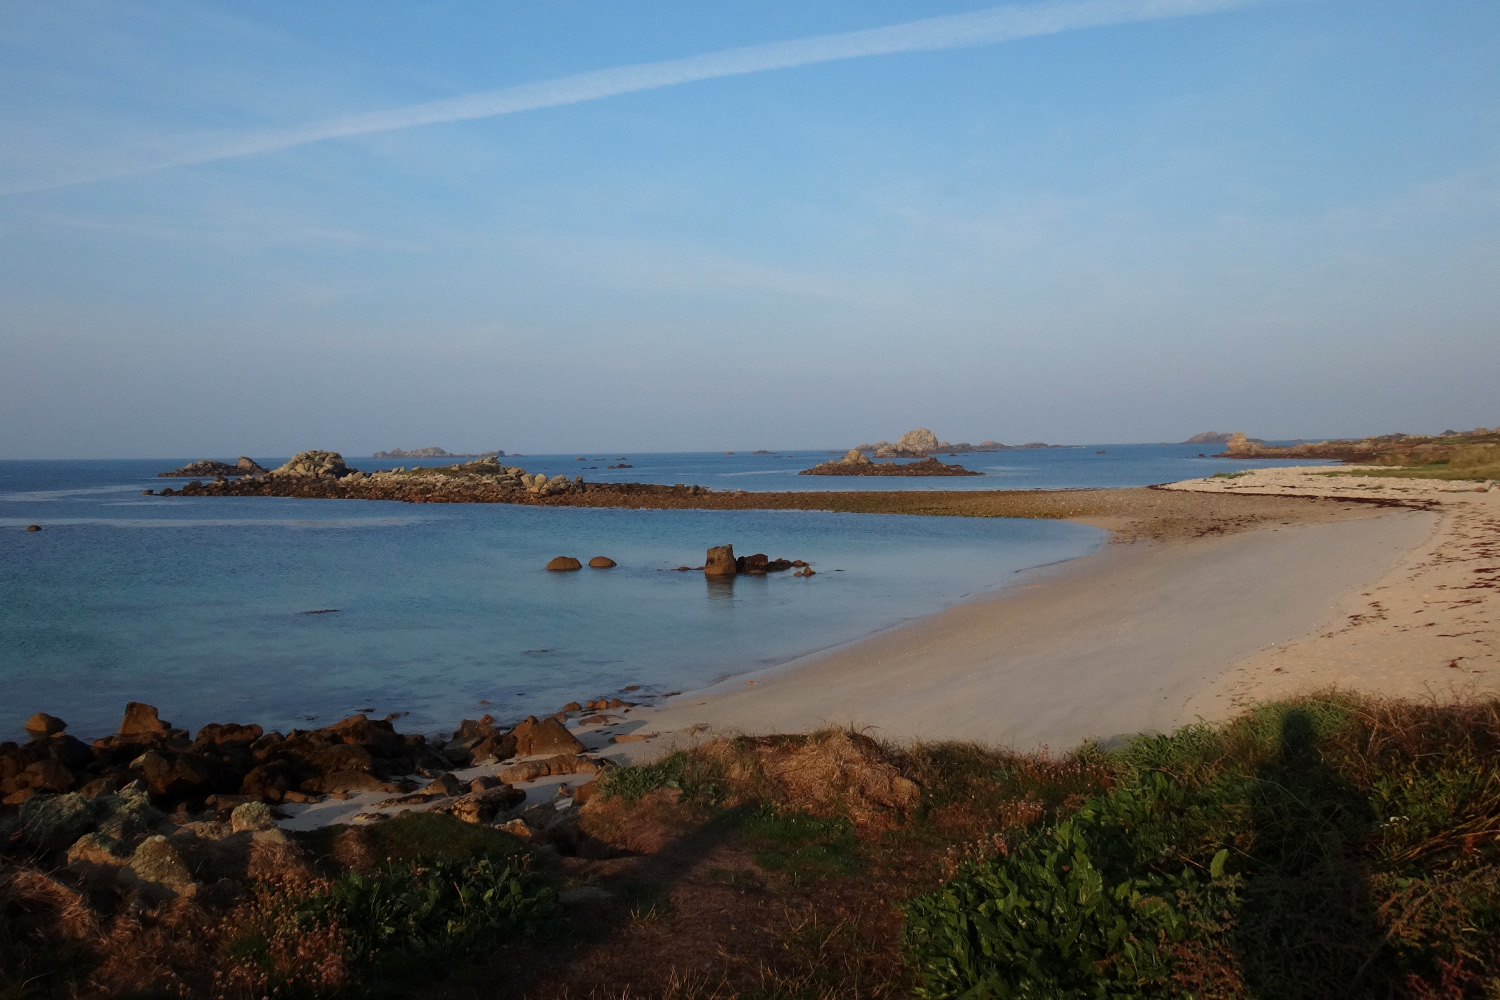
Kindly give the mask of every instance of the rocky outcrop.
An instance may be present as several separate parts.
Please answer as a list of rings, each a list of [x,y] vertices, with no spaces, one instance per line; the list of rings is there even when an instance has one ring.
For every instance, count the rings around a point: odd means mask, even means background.
[[[737,572],[737,562],[735,558],[732,545],[710,547],[707,551],[703,571],[706,576],[719,577],[734,576]]]
[[[984,453],[1023,449],[1037,449],[1063,447],[1042,442],[1030,442],[1020,445],[1006,445],[994,440],[984,441],[976,445],[965,442],[951,443],[938,440],[933,432],[925,428],[918,428],[904,434],[897,442],[882,441],[858,445],[854,450],[880,458],[920,458],[938,454]]]
[[[595,556],[590,559],[588,564],[591,568],[602,569],[613,568],[617,566],[616,562],[608,557],[602,556]]]
[[[310,450],[299,453],[281,466],[272,471],[271,475],[277,477],[313,477],[325,479],[339,479],[358,472],[358,470],[348,467],[339,453],[325,450]]]
[[[556,572],[564,572],[580,570],[583,566],[578,559],[570,556],[558,556],[549,561],[546,565],[546,570]]]
[[[158,478],[201,478],[234,477],[265,474],[267,470],[248,457],[240,456],[234,465],[214,460],[199,460],[175,470],[158,474]]]
[[[944,464],[933,458],[927,458],[919,461],[906,463],[888,462],[854,462],[847,459],[820,464],[810,469],[800,471],[798,475],[841,476],[970,476],[983,475],[960,466]]]

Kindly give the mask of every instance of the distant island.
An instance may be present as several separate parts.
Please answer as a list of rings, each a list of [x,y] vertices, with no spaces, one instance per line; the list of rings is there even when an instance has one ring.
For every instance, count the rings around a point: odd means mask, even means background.
[[[377,451],[371,457],[375,459],[421,459],[444,458],[480,458],[478,459],[505,457],[507,452],[501,450],[497,450],[478,453],[451,453],[440,447],[427,447],[412,450],[394,449],[386,451]]]
[[[1207,431],[1195,435],[1181,443],[1187,445],[1212,444],[1228,444],[1232,436],[1231,433]]]
[[[960,466],[941,463],[935,458],[929,457],[915,462],[899,463],[893,461],[879,462],[873,461],[858,449],[851,449],[844,458],[825,462],[808,469],[800,471],[798,475],[841,476],[975,476],[984,474]]]
[[[922,458],[937,454],[983,453],[1022,449],[1036,449],[1066,447],[1042,442],[1032,442],[1020,445],[1007,445],[991,440],[982,442],[976,445],[965,442],[955,443],[940,441],[932,431],[926,428],[917,428],[902,435],[896,442],[880,441],[874,443],[857,445],[853,450],[871,455],[876,458]]]

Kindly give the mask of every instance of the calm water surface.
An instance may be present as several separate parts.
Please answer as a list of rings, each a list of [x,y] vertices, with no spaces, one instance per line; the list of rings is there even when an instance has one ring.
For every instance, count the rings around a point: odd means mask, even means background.
[[[487,711],[505,719],[639,684],[649,693],[686,689],[853,639],[1005,584],[1018,570],[1086,554],[1104,535],[1080,524],[1010,519],[959,519],[804,512],[633,511],[261,498],[146,497],[140,491],[165,485],[153,475],[185,460],[144,461],[0,462],[0,738],[14,737],[24,719],[38,709],[63,716],[81,737],[113,730],[126,700],[150,701],[179,727],[233,719],[280,728],[326,723],[358,710],[412,713],[402,727],[433,731]],[[1187,446],[1109,446],[1101,457],[1092,448],[963,456],[985,478],[896,481],[796,477],[795,472],[825,458],[822,452],[740,455],[536,456],[512,460],[532,471],[738,489],[967,488],[1145,485],[1232,467],[1199,459]],[[808,580],[784,574],[720,584],[671,567],[701,564],[705,547],[727,542],[739,552],[808,559],[819,572]],[[542,565],[558,554],[610,556],[621,565],[614,570],[547,574]],[[366,470],[413,463],[349,459]],[[624,458],[634,469],[605,471]],[[269,467],[283,459],[255,456]]]

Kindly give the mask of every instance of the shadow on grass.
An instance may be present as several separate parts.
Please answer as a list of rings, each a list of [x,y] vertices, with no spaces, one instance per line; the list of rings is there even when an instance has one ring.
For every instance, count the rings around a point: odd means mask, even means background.
[[[1255,846],[1251,852],[1252,875],[1244,886],[1236,943],[1246,984],[1257,998],[1402,996],[1394,982],[1378,982],[1384,936],[1372,897],[1364,844],[1375,825],[1367,798],[1323,762],[1317,748],[1318,730],[1307,711],[1288,711],[1281,724],[1279,756],[1261,768],[1252,795]]]

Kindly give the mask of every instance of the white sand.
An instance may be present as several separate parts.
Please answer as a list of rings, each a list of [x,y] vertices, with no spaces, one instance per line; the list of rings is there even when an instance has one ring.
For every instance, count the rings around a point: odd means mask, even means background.
[[[1033,572],[1017,586],[779,671],[739,677],[712,690],[676,699],[640,723],[642,730],[684,734],[692,727],[751,733],[803,731],[830,724],[852,724],[889,739],[962,738],[1033,748],[1069,748],[1084,739],[1171,728],[1192,717],[1187,704],[1242,660],[1316,631],[1336,615],[1346,594],[1374,584],[1431,536],[1440,519],[1433,513],[1399,510],[1364,519],[1268,528],[1195,540],[1114,545],[1058,568]]]

